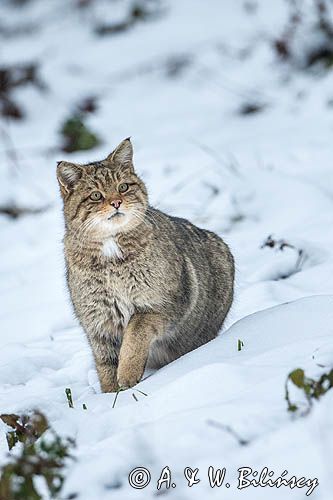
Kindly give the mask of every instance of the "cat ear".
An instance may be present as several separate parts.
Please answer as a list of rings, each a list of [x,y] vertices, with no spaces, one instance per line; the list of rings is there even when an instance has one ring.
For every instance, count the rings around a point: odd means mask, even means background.
[[[59,161],[57,167],[57,176],[58,180],[61,190],[64,194],[68,194],[74,187],[82,175],[82,171],[80,167],[74,164],[63,161]]]
[[[129,168],[133,171],[133,148],[129,137],[121,142],[113,152],[107,157],[107,161],[108,161],[117,165]]]

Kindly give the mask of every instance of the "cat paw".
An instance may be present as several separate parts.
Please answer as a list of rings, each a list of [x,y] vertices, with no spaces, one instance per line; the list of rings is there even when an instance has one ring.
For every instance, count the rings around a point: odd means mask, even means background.
[[[118,383],[115,381],[111,382],[111,383],[109,382],[101,383],[101,389],[103,393],[118,392],[119,388]]]
[[[137,372],[131,371],[127,371],[123,372],[123,370],[119,370],[118,372],[118,376],[117,376],[119,388],[123,390],[130,388],[134,386],[138,383],[139,383],[141,377],[139,376],[138,376]]]

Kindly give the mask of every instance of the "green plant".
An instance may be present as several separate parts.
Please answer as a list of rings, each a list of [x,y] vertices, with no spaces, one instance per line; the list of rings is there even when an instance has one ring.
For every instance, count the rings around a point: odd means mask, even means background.
[[[12,429],[6,435],[9,450],[16,446],[15,454],[9,454],[7,463],[1,467],[0,484],[0,500],[43,500],[41,495],[36,486],[36,478],[43,478],[51,498],[57,498],[62,489],[64,481],[64,469],[67,459],[73,459],[70,450],[76,445],[72,439],[64,439],[57,435],[54,430],[50,428],[47,419],[41,412],[35,411],[31,415],[1,414],[0,419]],[[72,494],[69,498],[76,498]]]
[[[83,114],[79,113],[75,113],[67,119],[66,119],[62,126],[60,131],[63,137],[64,141],[62,148],[62,150],[68,152],[72,152],[82,150],[88,150],[93,148],[100,144],[100,141],[96,134],[89,130],[87,126],[84,122]]]
[[[70,408],[74,408],[73,398],[72,397],[72,393],[70,388],[66,388],[65,391],[66,396],[68,404]]]
[[[244,342],[242,340],[238,339],[237,346],[237,350],[240,351],[241,351],[244,346]]]
[[[298,368],[290,372],[286,380],[285,387],[285,397],[288,407],[288,411],[293,412],[300,410],[299,406],[291,401],[288,386],[290,382],[298,388],[302,390],[306,399],[306,408],[300,413],[304,415],[308,414],[312,407],[314,400],[317,400],[333,387],[333,369],[330,371],[321,375],[318,380],[316,380],[306,376],[304,370],[300,368]]]

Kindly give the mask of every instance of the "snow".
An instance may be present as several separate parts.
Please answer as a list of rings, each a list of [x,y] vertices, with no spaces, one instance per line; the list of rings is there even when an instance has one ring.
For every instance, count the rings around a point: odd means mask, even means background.
[[[298,477],[318,478],[319,485],[310,496],[317,500],[329,500],[332,491],[333,393],[328,391],[306,418],[291,418],[284,399],[284,384],[289,371],[301,366],[313,378],[332,365],[333,293],[333,178],[331,161],[332,109],[327,104],[332,98],[332,72],[311,76],[278,64],[268,41],[282,31],[286,17],[285,1],[260,2],[256,14],[247,14],[241,1],[168,0],[157,18],[137,24],[127,33],[97,38],[92,31],[99,21],[122,19],[130,3],[100,1],[89,10],[79,11],[64,0],[52,1],[30,0],[25,7],[15,8],[1,2],[0,17],[9,27],[34,22],[41,25],[33,34],[1,39],[0,63],[40,61],[40,78],[47,86],[43,92],[30,85],[16,90],[14,95],[27,114],[21,122],[0,122],[0,206],[13,201],[19,206],[47,209],[15,219],[0,214],[1,246],[0,281],[0,411],[22,413],[37,408],[44,412],[58,433],[76,438],[76,462],[69,467],[65,493],[78,492],[80,499],[151,498],[165,491],[155,489],[162,468],[169,465],[176,488],[167,491],[176,500],[201,498],[305,499],[306,488],[237,488],[237,468],[248,466],[260,472],[266,466],[278,476],[285,470]],[[215,340],[145,378],[135,389],[120,393],[114,408],[114,394],[101,394],[89,346],[72,313],[65,282],[62,252],[63,219],[55,172],[57,160],[88,161],[105,157],[124,137],[132,136],[137,170],[146,181],[153,205],[222,234],[234,253],[237,268],[235,301],[222,334]],[[97,95],[99,108],[87,121],[104,142],[92,151],[65,154],[58,151],[60,125],[82,97]],[[148,467],[152,482],[143,490],[131,489],[127,477],[134,467]],[[209,487],[207,467],[226,468],[230,488]],[[247,101],[267,104],[263,112],[243,117],[237,112]],[[199,468],[200,483],[189,488],[183,473],[185,467]],[[293,245],[282,250],[261,246],[270,234]],[[5,424],[0,427],[0,463],[6,460]],[[72,389],[75,409],[68,408],[64,388]],[[226,426],[249,443],[243,446]],[[299,266],[297,251],[301,249],[304,255]],[[174,75],[171,70],[178,61],[180,70]],[[245,343],[241,351],[237,350],[238,339]],[[14,144],[16,158],[9,154]]]

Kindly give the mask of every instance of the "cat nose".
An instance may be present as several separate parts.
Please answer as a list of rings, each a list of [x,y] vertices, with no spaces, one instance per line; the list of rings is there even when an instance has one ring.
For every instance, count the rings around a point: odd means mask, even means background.
[[[122,200],[118,200],[120,199],[111,201],[111,205],[116,209],[120,209],[119,208],[122,202]]]

